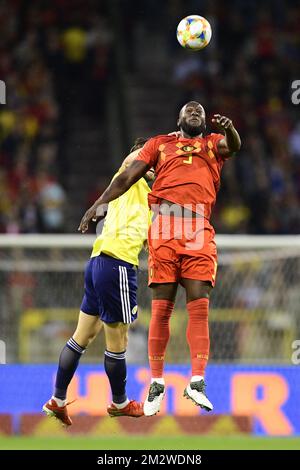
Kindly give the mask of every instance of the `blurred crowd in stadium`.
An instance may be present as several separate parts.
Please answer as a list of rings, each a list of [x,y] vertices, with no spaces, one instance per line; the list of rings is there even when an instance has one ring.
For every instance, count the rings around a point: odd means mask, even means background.
[[[66,231],[64,214],[68,197],[68,192],[65,183],[65,173],[68,169],[63,149],[63,143],[73,100],[81,105],[80,109],[88,108],[92,114],[95,103],[100,104],[105,87],[107,54],[104,18],[97,14],[94,8],[85,10],[84,2],[78,2],[79,8],[74,11],[70,8],[70,2],[61,1],[45,2],[41,5],[38,1],[28,2],[16,1],[0,1],[1,48],[0,61],[0,77],[6,83],[7,97],[7,105],[3,105],[0,112],[0,231],[10,233],[57,233]]]
[[[214,223],[218,232],[275,234],[300,233],[300,131],[299,108],[291,102],[291,82],[300,78],[300,38],[299,34],[300,10],[298,1],[274,1],[264,2],[235,0],[230,3],[218,1],[182,1],[178,0],[142,2],[119,0],[120,16],[127,53],[131,53],[135,27],[140,29],[146,37],[157,31],[165,37],[170,57],[170,80],[178,93],[178,106],[191,99],[199,100],[210,114],[220,112],[232,118],[242,137],[242,149],[237,158],[225,166],[221,193],[215,210]],[[55,0],[46,2],[14,0],[2,0],[0,5],[1,44],[0,65],[0,78],[6,82],[7,104],[0,107],[0,233],[66,232],[68,228],[65,222],[65,211],[70,198],[69,189],[65,179],[70,163],[65,161],[64,143],[65,131],[72,109],[70,103],[75,100],[80,104],[78,112],[88,112],[100,124],[106,120],[107,106],[106,90],[109,74],[111,51],[115,26],[109,22],[108,2]],[[184,16],[193,13],[202,14],[210,20],[213,30],[213,41],[205,52],[191,54],[181,49],[174,38],[177,22]],[[79,210],[79,215],[89,203],[86,199]],[[134,74],[140,72],[134,68],[135,57],[130,62]],[[110,73],[119,73],[113,67]],[[89,155],[84,155],[88,165]],[[116,170],[112,164],[111,175]]]

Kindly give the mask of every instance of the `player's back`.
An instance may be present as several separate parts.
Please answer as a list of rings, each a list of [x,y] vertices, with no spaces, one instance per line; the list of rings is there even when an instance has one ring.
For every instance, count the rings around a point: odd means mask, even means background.
[[[147,201],[147,196],[150,191],[150,188],[144,178],[142,178],[137,182],[125,193],[120,197],[109,203],[107,213],[102,232],[95,241],[92,253],[92,257],[97,256],[102,252],[116,258],[126,261],[138,266],[138,257],[144,242],[147,238],[147,232],[151,219]],[[114,178],[119,174],[117,173]]]

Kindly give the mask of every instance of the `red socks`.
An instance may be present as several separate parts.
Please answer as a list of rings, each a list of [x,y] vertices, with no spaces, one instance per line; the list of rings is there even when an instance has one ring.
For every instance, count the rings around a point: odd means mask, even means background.
[[[175,304],[171,301],[165,300],[152,300],[152,313],[149,330],[148,345],[149,361],[152,377],[159,378],[163,376],[163,370],[165,353],[170,334],[169,321]]]
[[[210,341],[209,340],[208,311],[209,313],[209,299],[205,298],[201,298],[188,302],[187,307],[189,317],[186,334],[187,341],[189,345],[190,351],[192,371],[192,376],[199,375],[204,376],[206,366],[208,361]]]
[[[209,299],[205,298],[201,298],[187,303],[187,308],[189,316],[186,335],[190,350],[192,372],[192,376],[199,375],[204,377],[209,354],[209,348],[210,344],[209,339],[208,314],[209,310]],[[164,363],[165,353],[170,334],[169,322],[174,306],[173,302],[166,300],[152,300],[152,314],[150,323],[148,343],[149,361],[152,377],[158,378],[162,377]]]

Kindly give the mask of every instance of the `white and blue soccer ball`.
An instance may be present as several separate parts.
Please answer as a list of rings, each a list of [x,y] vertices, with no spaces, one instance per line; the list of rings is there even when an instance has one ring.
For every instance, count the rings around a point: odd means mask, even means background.
[[[194,51],[198,51],[206,47],[209,43],[211,39],[212,33],[211,25],[204,17],[196,15],[189,15],[181,20],[177,28],[177,38],[181,46],[187,49],[190,49]]]

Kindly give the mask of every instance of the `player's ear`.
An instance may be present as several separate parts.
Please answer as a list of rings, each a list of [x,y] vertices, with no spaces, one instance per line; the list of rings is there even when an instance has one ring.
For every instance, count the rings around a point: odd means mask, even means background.
[[[177,121],[177,126],[180,127],[180,117]]]

